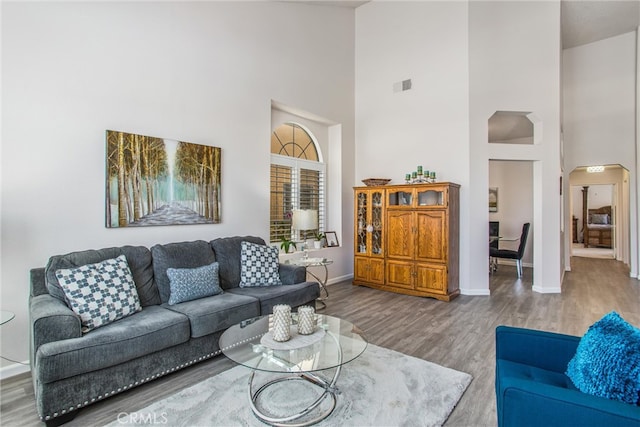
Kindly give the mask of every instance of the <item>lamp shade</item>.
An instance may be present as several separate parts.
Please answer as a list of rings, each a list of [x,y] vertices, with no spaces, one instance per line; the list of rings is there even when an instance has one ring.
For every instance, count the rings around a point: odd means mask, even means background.
[[[314,230],[318,228],[318,214],[317,210],[310,209],[306,210],[297,209],[293,210],[292,217],[292,229],[297,230]]]

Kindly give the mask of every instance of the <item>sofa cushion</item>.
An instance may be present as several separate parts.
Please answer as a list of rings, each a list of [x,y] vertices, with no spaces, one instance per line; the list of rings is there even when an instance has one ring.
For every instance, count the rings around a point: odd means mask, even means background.
[[[153,269],[157,286],[162,303],[168,303],[170,296],[170,282],[167,273],[167,268],[193,268],[211,264],[216,261],[215,256],[212,249],[208,243],[204,241],[192,241],[190,242],[184,242],[172,243],[161,245],[156,245],[151,248],[151,252],[153,259]]]
[[[577,388],[583,392],[620,401],[637,405],[640,400],[640,330],[629,324],[615,312],[610,312],[597,322],[592,325],[581,339],[575,355],[568,364],[567,373]]]
[[[277,286],[265,287],[233,288],[227,292],[239,295],[255,297],[260,301],[260,315],[271,314],[273,306],[277,304],[287,304],[294,307],[310,303],[320,296],[319,284],[315,282],[303,282],[298,284]]]
[[[219,274],[221,287],[225,290],[238,287],[240,283],[240,269],[241,243],[245,241],[258,244],[265,244],[264,240],[258,237],[250,236],[237,236],[233,237],[219,238],[209,242],[215,253],[216,259],[219,263]]]
[[[142,246],[123,246],[93,250],[89,250],[74,252],[63,255],[52,256],[49,260],[45,269],[46,285],[50,294],[64,302],[68,303],[56,276],[55,272],[60,269],[68,269],[95,263],[125,255],[135,283],[141,306],[160,304],[160,300],[155,282],[150,250]]]
[[[249,318],[258,316],[260,313],[260,309],[258,300],[249,296],[237,295],[226,292],[225,293],[209,297],[202,298],[165,307],[173,311],[183,314],[188,317],[191,327],[191,336],[194,338],[200,337],[224,330],[241,321]]]
[[[167,273],[170,283],[170,297],[168,303],[170,305],[205,297],[219,294],[223,292],[219,285],[218,268],[218,263],[215,262],[211,264],[191,269],[173,268],[168,268]]]
[[[508,378],[516,380],[521,380],[534,382],[537,384],[544,384],[550,386],[563,388],[577,391],[577,389],[569,378],[563,373],[539,368],[531,365],[505,360],[497,360],[497,368],[500,373],[500,377],[504,379]]]
[[[87,332],[133,314],[141,310],[141,307],[133,278],[124,254],[115,258],[70,269],[60,269],[55,272],[58,281],[63,290],[72,310],[80,317],[83,334]]]
[[[188,341],[190,334],[189,322],[186,316],[156,305],[145,307],[142,311],[92,331],[82,337],[52,342],[41,345],[36,354],[35,370],[39,376],[38,380],[47,383],[116,365]]]
[[[240,287],[273,286],[282,285],[279,275],[279,268],[278,249],[274,247],[248,242],[241,242],[241,262]]]

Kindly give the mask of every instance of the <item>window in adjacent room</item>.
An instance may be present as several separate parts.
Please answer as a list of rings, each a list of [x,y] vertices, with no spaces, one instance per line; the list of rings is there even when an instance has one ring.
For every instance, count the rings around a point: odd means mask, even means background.
[[[271,137],[271,171],[270,210],[270,242],[278,242],[284,237],[298,241],[312,238],[316,230],[308,230],[304,231],[292,230],[291,223],[293,209],[312,209],[318,211],[318,224],[319,230],[324,230],[325,218],[325,167],[319,147],[313,135],[299,124],[293,123],[284,123],[274,130]]]

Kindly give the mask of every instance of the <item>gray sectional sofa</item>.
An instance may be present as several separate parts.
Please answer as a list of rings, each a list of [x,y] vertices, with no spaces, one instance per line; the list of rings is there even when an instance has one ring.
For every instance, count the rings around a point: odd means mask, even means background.
[[[210,242],[198,241],[164,244],[151,247],[129,246],[77,252],[51,257],[46,267],[31,269],[30,308],[31,342],[31,367],[38,414],[48,425],[58,425],[72,419],[80,408],[154,379],[220,354],[218,339],[225,329],[248,318],[271,313],[275,304],[288,304],[295,308],[302,305],[313,305],[319,294],[319,285],[315,282],[307,282],[305,268],[282,264],[277,267],[282,286],[239,287],[241,268],[241,242],[245,241],[265,245],[261,237],[241,236],[216,239]],[[84,333],[79,318],[70,308],[63,292],[57,284],[56,271],[101,262],[125,254],[142,309],[133,314]],[[170,284],[167,268],[189,269],[213,263],[218,263],[221,294],[169,305]]]

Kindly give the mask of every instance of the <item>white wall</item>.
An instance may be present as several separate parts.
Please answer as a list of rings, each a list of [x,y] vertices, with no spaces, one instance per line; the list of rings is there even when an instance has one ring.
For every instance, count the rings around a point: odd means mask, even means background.
[[[2,326],[2,355],[19,361],[28,359],[28,269],[44,265],[50,255],[78,250],[128,244],[139,245],[246,234],[268,237],[269,211],[269,149],[272,99],[330,119],[342,132],[341,160],[343,223],[351,224],[354,128],[354,13],[353,9],[274,2],[130,2],[6,3],[2,4],[2,236],[1,309],[16,312],[16,319]],[[104,228],[105,129],[113,129],[222,147],[222,224],[203,225],[114,229]],[[348,241],[343,248],[331,249],[333,258],[349,258],[353,252]],[[351,274],[351,263],[331,266],[332,277]]]
[[[489,167],[489,187],[498,187],[498,211],[494,213],[489,213],[489,221],[500,221],[500,230],[499,234],[502,238],[499,244],[501,249],[508,249],[517,250],[523,224],[527,222],[533,223],[533,164],[529,161],[508,161],[492,160]],[[533,228],[530,229],[523,259],[523,265],[531,267],[533,262],[533,244],[532,240]],[[507,262],[500,259],[499,262]]]
[[[612,204],[612,185],[593,185],[589,186],[588,203],[588,209],[595,209]]]
[[[356,10],[356,183],[366,177],[386,177],[398,182],[419,163],[429,170],[435,169],[442,180],[461,183],[461,293],[471,295],[488,295],[488,226],[487,197],[489,176],[488,163],[489,158],[533,161],[534,236],[535,264],[534,289],[540,292],[559,292],[561,279],[559,170],[560,98],[560,2],[475,2],[370,2]],[[501,147],[505,144],[494,144],[490,153],[487,141],[487,120],[497,110],[530,111],[539,116],[545,132],[538,128],[537,145]],[[411,78],[413,89],[403,92],[393,92],[393,84]]]
[[[619,164],[628,170],[632,177],[637,176],[636,153],[636,101],[635,97],[636,77],[636,31],[563,51],[563,95],[565,171],[570,172],[579,166],[615,164]],[[637,257],[638,249],[636,179],[631,179],[630,184],[630,244],[631,276],[638,277]],[[569,254],[567,250],[567,262]]]
[[[469,203],[468,98],[468,19],[466,2],[370,2],[356,9],[356,140],[355,185],[362,185],[361,180],[372,177],[392,178],[392,183],[402,183],[406,173],[416,170],[417,164],[428,170],[435,170],[439,181],[451,181],[461,185],[461,219],[460,286],[463,292],[470,283],[468,228]],[[394,92],[394,84],[406,79],[412,79],[412,89],[402,92]]]
[[[489,159],[502,160],[524,160],[533,162],[533,184],[532,191],[533,209],[532,228],[529,237],[533,246],[533,290],[540,292],[559,292],[562,274],[561,259],[560,198],[559,191],[560,169],[560,1],[530,2],[473,1],[469,3],[470,97],[470,167],[472,179],[470,183],[470,250],[474,255],[471,267],[477,288],[488,288],[487,266],[488,248],[487,241],[489,216],[486,208],[489,179]],[[532,112],[535,117],[533,145],[487,144],[488,120],[497,111],[511,111]]]

